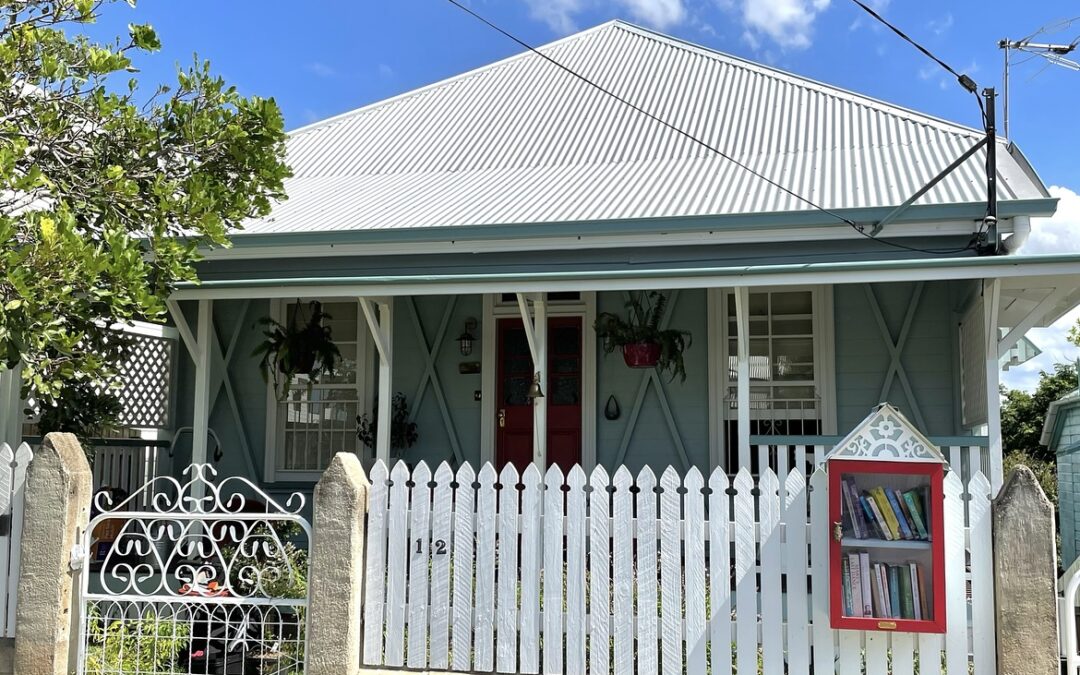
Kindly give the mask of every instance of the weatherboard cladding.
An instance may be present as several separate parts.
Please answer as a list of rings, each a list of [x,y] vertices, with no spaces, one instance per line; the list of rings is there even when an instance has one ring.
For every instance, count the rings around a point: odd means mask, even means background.
[[[287,143],[288,160],[296,174],[286,184],[289,196],[269,217],[248,224],[248,233],[272,233],[588,221],[798,211],[812,207],[606,95],[536,55],[528,52],[486,67],[292,132]],[[879,207],[901,203],[980,138],[980,132],[699,47],[620,22],[611,22],[548,45],[542,50],[552,58],[829,209]],[[985,199],[984,154],[980,152],[922,198],[918,204],[976,203]],[[1046,198],[1044,187],[1010,152],[998,152],[1001,199]]]

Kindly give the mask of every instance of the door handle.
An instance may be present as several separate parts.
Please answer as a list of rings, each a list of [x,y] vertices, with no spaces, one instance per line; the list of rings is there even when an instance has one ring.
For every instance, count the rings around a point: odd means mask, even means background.
[[[506,409],[499,409],[498,414],[498,424],[500,428],[505,428],[506,424]]]

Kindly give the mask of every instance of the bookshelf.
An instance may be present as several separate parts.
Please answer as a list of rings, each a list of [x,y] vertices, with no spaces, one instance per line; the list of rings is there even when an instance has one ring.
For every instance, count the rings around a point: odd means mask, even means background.
[[[943,535],[943,481],[946,464],[941,454],[892,407],[884,404],[833,450],[827,460],[830,524],[830,601],[831,627],[841,629],[942,634],[945,630],[945,591]]]

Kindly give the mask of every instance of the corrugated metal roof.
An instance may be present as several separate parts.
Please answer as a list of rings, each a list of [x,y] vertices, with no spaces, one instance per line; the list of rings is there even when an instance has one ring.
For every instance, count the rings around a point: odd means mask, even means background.
[[[799,211],[812,208],[697,144],[651,120],[528,51],[490,66],[297,130],[287,140],[287,158],[296,174],[286,184],[289,200],[277,206],[269,217],[248,224],[248,233],[313,232],[634,219]],[[547,45],[541,49],[552,58],[829,209],[890,206],[902,202],[981,137],[981,132],[690,44],[621,22],[611,22]],[[984,200],[983,156],[980,152],[922,198],[918,204],[972,203]],[[1022,160],[1005,151],[998,152],[1000,199],[1044,199],[1048,193]]]

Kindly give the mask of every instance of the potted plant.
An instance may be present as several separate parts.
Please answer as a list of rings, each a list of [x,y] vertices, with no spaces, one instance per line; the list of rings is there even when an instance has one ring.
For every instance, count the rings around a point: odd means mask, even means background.
[[[307,375],[309,386],[324,374],[332,374],[341,355],[332,339],[331,328],[322,322],[333,317],[321,310],[321,304],[314,301],[309,303],[306,322],[300,320],[302,304],[298,303],[288,325],[284,325],[269,317],[262,318],[259,323],[265,327],[264,334],[265,340],[252,354],[261,357],[260,365],[265,379],[272,378],[280,399],[286,397],[294,379],[298,375]]]
[[[418,439],[417,424],[409,420],[409,410],[405,395],[399,391],[393,397],[391,407],[391,423],[390,444],[392,449],[405,449],[413,446]],[[376,443],[378,427],[377,402],[376,400],[375,411],[370,415],[366,413],[356,418],[357,424],[357,437],[366,447],[374,449]]]
[[[605,353],[612,353],[616,348],[622,351],[626,365],[633,368],[657,367],[662,371],[670,371],[673,380],[677,375],[684,382],[686,375],[682,354],[691,344],[691,335],[688,331],[675,329],[660,329],[660,322],[666,309],[667,299],[665,295],[652,291],[630,299],[626,304],[628,319],[609,312],[600,312],[594,323],[594,330],[602,340]]]

